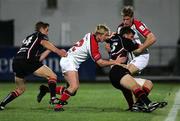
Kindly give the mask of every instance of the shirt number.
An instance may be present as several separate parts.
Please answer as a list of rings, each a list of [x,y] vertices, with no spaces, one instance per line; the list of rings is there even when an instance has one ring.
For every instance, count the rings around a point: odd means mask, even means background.
[[[22,43],[27,46],[31,43],[32,37],[33,36],[29,37],[28,39],[24,39]]]

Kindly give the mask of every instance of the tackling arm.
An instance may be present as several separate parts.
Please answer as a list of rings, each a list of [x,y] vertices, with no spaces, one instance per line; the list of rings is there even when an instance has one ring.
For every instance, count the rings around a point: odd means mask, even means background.
[[[41,45],[45,47],[47,49],[55,53],[61,57],[63,57],[67,56],[67,52],[63,49],[59,49],[53,45],[53,44],[48,41],[44,40],[41,40]]]

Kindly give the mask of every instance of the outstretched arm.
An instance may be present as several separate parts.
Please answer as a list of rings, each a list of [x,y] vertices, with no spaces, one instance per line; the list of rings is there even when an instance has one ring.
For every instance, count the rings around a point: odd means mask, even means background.
[[[39,61],[43,61],[49,54],[51,51],[49,50],[47,50],[43,52],[40,57]]]
[[[48,41],[44,40],[41,40],[41,45],[47,49],[55,53],[61,57],[63,57],[67,56],[67,52],[63,49],[59,49],[53,45],[53,44]]]

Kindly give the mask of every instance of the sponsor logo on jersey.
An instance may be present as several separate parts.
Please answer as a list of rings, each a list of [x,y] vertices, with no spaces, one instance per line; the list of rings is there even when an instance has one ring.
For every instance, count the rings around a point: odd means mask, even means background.
[[[141,25],[139,28],[140,28],[140,30],[144,31],[145,29],[145,27]]]

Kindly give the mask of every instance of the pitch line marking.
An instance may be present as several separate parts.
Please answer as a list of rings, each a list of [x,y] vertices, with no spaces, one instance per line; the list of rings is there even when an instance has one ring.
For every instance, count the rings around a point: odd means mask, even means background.
[[[167,121],[175,121],[176,120],[176,116],[178,112],[178,111],[180,108],[180,89],[176,94],[175,100],[173,106],[170,111],[166,119],[164,120]]]

